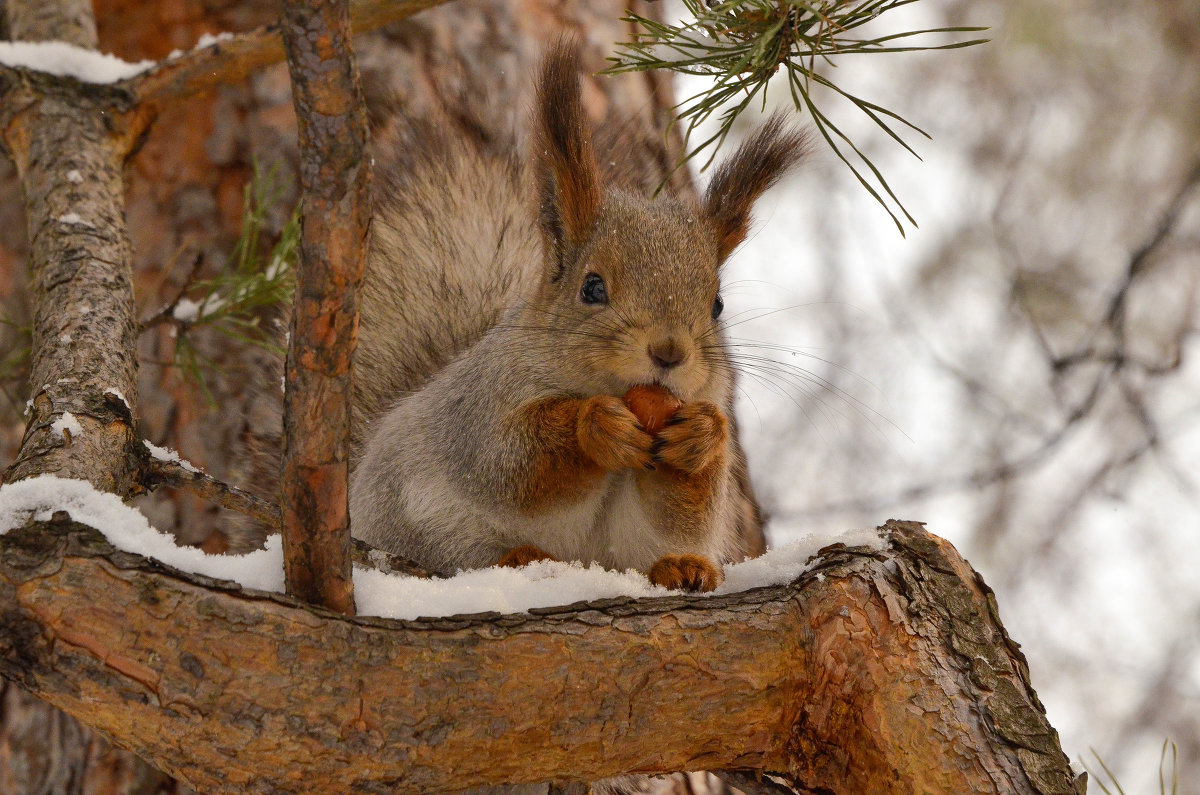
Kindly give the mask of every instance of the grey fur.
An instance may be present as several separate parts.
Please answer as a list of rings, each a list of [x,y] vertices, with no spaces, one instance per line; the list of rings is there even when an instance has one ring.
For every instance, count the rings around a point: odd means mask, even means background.
[[[726,240],[769,180],[752,178],[759,149],[776,153],[770,167],[786,169],[800,156],[784,150],[793,139],[776,124],[732,157],[724,179],[741,189],[708,196],[703,209],[671,198],[655,201],[616,189],[601,190],[598,201],[576,185],[591,185],[596,172],[578,98],[573,54],[554,49],[542,70],[541,132],[533,167],[466,139],[446,140],[432,124],[407,130],[404,162],[390,172],[377,207],[362,297],[361,344],[356,359],[356,398],[350,508],[354,535],[442,575],[493,564],[514,547],[531,544],[559,558],[645,571],[664,554],[700,554],[720,563],[739,558],[758,521],[734,427],[702,521],[676,519],[672,493],[645,488],[645,474],[628,468],[606,473],[597,486],[535,510],[522,509],[520,495],[539,453],[525,409],[541,399],[624,394],[633,384],[660,383],[686,403],[710,402],[731,418],[735,376],[722,327],[711,317]],[[604,277],[611,303],[600,308],[580,301],[580,286],[589,272]],[[666,345],[686,354],[680,366],[664,368],[654,364],[649,350]],[[554,204],[583,196],[566,217]]]

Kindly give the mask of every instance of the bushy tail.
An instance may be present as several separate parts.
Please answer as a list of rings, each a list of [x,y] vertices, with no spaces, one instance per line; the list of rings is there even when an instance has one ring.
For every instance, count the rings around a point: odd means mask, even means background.
[[[359,345],[355,358],[353,435],[356,448],[373,419],[406,393],[416,389],[496,323],[505,307],[513,303],[521,291],[533,286],[540,263],[540,244],[526,176],[511,147],[490,147],[444,124],[410,123],[377,139],[376,200],[371,247],[362,289]]]

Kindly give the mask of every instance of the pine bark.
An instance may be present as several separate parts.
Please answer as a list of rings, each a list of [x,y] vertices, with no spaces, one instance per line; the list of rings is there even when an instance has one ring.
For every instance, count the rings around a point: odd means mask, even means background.
[[[0,113],[6,148],[20,173],[28,232],[34,305],[30,417],[19,455],[5,476],[10,481],[46,473],[87,480],[101,490],[125,494],[133,491],[133,409],[136,404],[136,358],[131,249],[124,223],[124,161],[132,146],[130,126],[99,109],[130,104],[118,89],[99,88],[84,93],[68,81],[30,72],[6,71],[0,80],[4,106]],[[34,0],[8,0],[8,29],[14,40],[61,40],[95,48],[95,24],[89,9],[77,3],[43,4]]]
[[[29,417],[18,457],[3,475],[9,481],[47,473],[90,481],[97,488],[126,495],[134,490],[137,465],[133,411],[138,393],[131,247],[124,221],[124,163],[137,135],[121,113],[109,114],[106,109],[128,109],[133,103],[124,91],[105,86],[86,93],[67,81],[30,72],[6,70],[0,77],[0,127],[4,132],[4,150],[18,167],[28,232],[33,311]],[[5,682],[0,687],[0,792],[72,792],[87,784],[119,783],[128,792],[153,793],[175,791],[175,783],[134,756],[114,747],[75,721]],[[6,31],[13,40],[66,42],[91,50],[98,44],[90,0],[45,3],[38,0],[6,0]]]
[[[991,591],[951,547],[913,523],[890,522],[886,551],[830,547],[813,569],[792,583],[723,596],[609,600],[511,615],[490,614],[410,621],[344,617],[277,595],[254,592],[177,572],[134,555],[114,551],[94,530],[63,519],[15,530],[0,541],[0,672],[196,788],[209,792],[435,792],[506,783],[592,780],[626,772],[729,769],[774,773],[802,792],[941,793],[1080,792],[1029,681],[1024,659],[999,622]]]
[[[283,516],[284,568],[288,594],[351,615],[355,610],[351,569],[348,493],[352,356],[357,343],[359,286],[362,279],[370,211],[370,160],[366,157],[367,129],[361,85],[350,34],[346,0],[284,0],[282,33],[287,53],[297,119],[301,159],[302,201],[300,254],[287,359],[284,421]]]

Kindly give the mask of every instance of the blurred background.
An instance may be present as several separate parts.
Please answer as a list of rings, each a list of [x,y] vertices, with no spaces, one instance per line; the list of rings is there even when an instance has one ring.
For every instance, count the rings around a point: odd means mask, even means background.
[[[1167,0],[1007,2],[924,0],[880,28],[986,25],[990,44],[946,52],[841,58],[835,75],[845,88],[903,115],[933,137],[907,136],[924,162],[910,156],[852,107],[834,117],[871,158],[921,226],[901,237],[891,220],[828,149],[760,205],[760,224],[726,277],[726,307],[744,351],[774,359],[744,373],[739,409],[752,466],[775,544],[803,534],[877,524],[888,517],[920,520],[956,545],[996,591],[1002,618],[1029,658],[1032,680],[1071,759],[1112,788],[1101,759],[1128,793],[1159,792],[1160,754],[1167,739],[1179,746],[1179,792],[1200,793],[1200,249],[1200,3]],[[701,86],[681,80],[680,97]]]
[[[907,136],[923,160],[914,159],[858,112],[818,93],[817,100],[879,167],[920,226],[903,235],[840,162],[821,145],[809,165],[760,203],[757,229],[726,273],[726,317],[746,359],[738,409],[772,543],[902,518],[919,520],[954,543],[996,591],[1002,619],[1028,656],[1032,679],[1073,763],[1111,787],[1101,759],[1128,793],[1157,792],[1164,741],[1178,745],[1179,793],[1200,794],[1200,371],[1197,359],[1200,277],[1200,2],[1172,0],[920,0],[883,27],[988,26],[991,43],[959,51],[841,58],[835,74],[843,87],[901,114],[933,137]],[[247,216],[255,162],[279,168],[254,213],[267,249],[283,235],[295,201],[295,138],[286,70],[280,66],[167,111],[130,167],[129,218],[137,260],[139,315],[148,318],[195,285],[189,271],[211,279],[232,259]],[[444,94],[473,95],[489,125],[524,113],[523,101],[497,103],[467,77],[483,68],[506,97],[525,82],[550,23],[584,36],[599,69],[608,44],[625,34],[616,4],[470,0],[360,38],[358,47],[369,99],[385,107],[397,85],[409,109]],[[262,355],[213,330],[157,321],[141,335],[140,413],[145,436],[238,485],[248,476],[238,451],[263,417],[244,386],[263,370]],[[129,60],[162,57],[208,33],[246,30],[274,19],[274,2],[96,0],[102,48]],[[0,454],[11,461],[24,427],[25,231],[15,172],[0,158],[0,387]],[[189,495],[161,494],[140,501],[151,522],[187,542],[222,547],[220,512]],[[186,334],[205,386],[180,374],[179,334]],[[453,49],[493,54],[465,66],[444,54]],[[675,81],[679,99],[703,87],[688,79]]]

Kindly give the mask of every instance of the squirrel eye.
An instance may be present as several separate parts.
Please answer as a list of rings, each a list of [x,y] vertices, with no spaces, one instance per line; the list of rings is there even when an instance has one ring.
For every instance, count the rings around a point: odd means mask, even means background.
[[[712,317],[714,320],[718,318],[722,312],[724,307],[724,303],[722,297],[718,294],[715,299],[712,308]]]
[[[584,303],[593,304],[604,304],[608,303],[608,297],[605,283],[602,277],[594,273],[589,273],[585,278],[580,294],[581,299]]]

